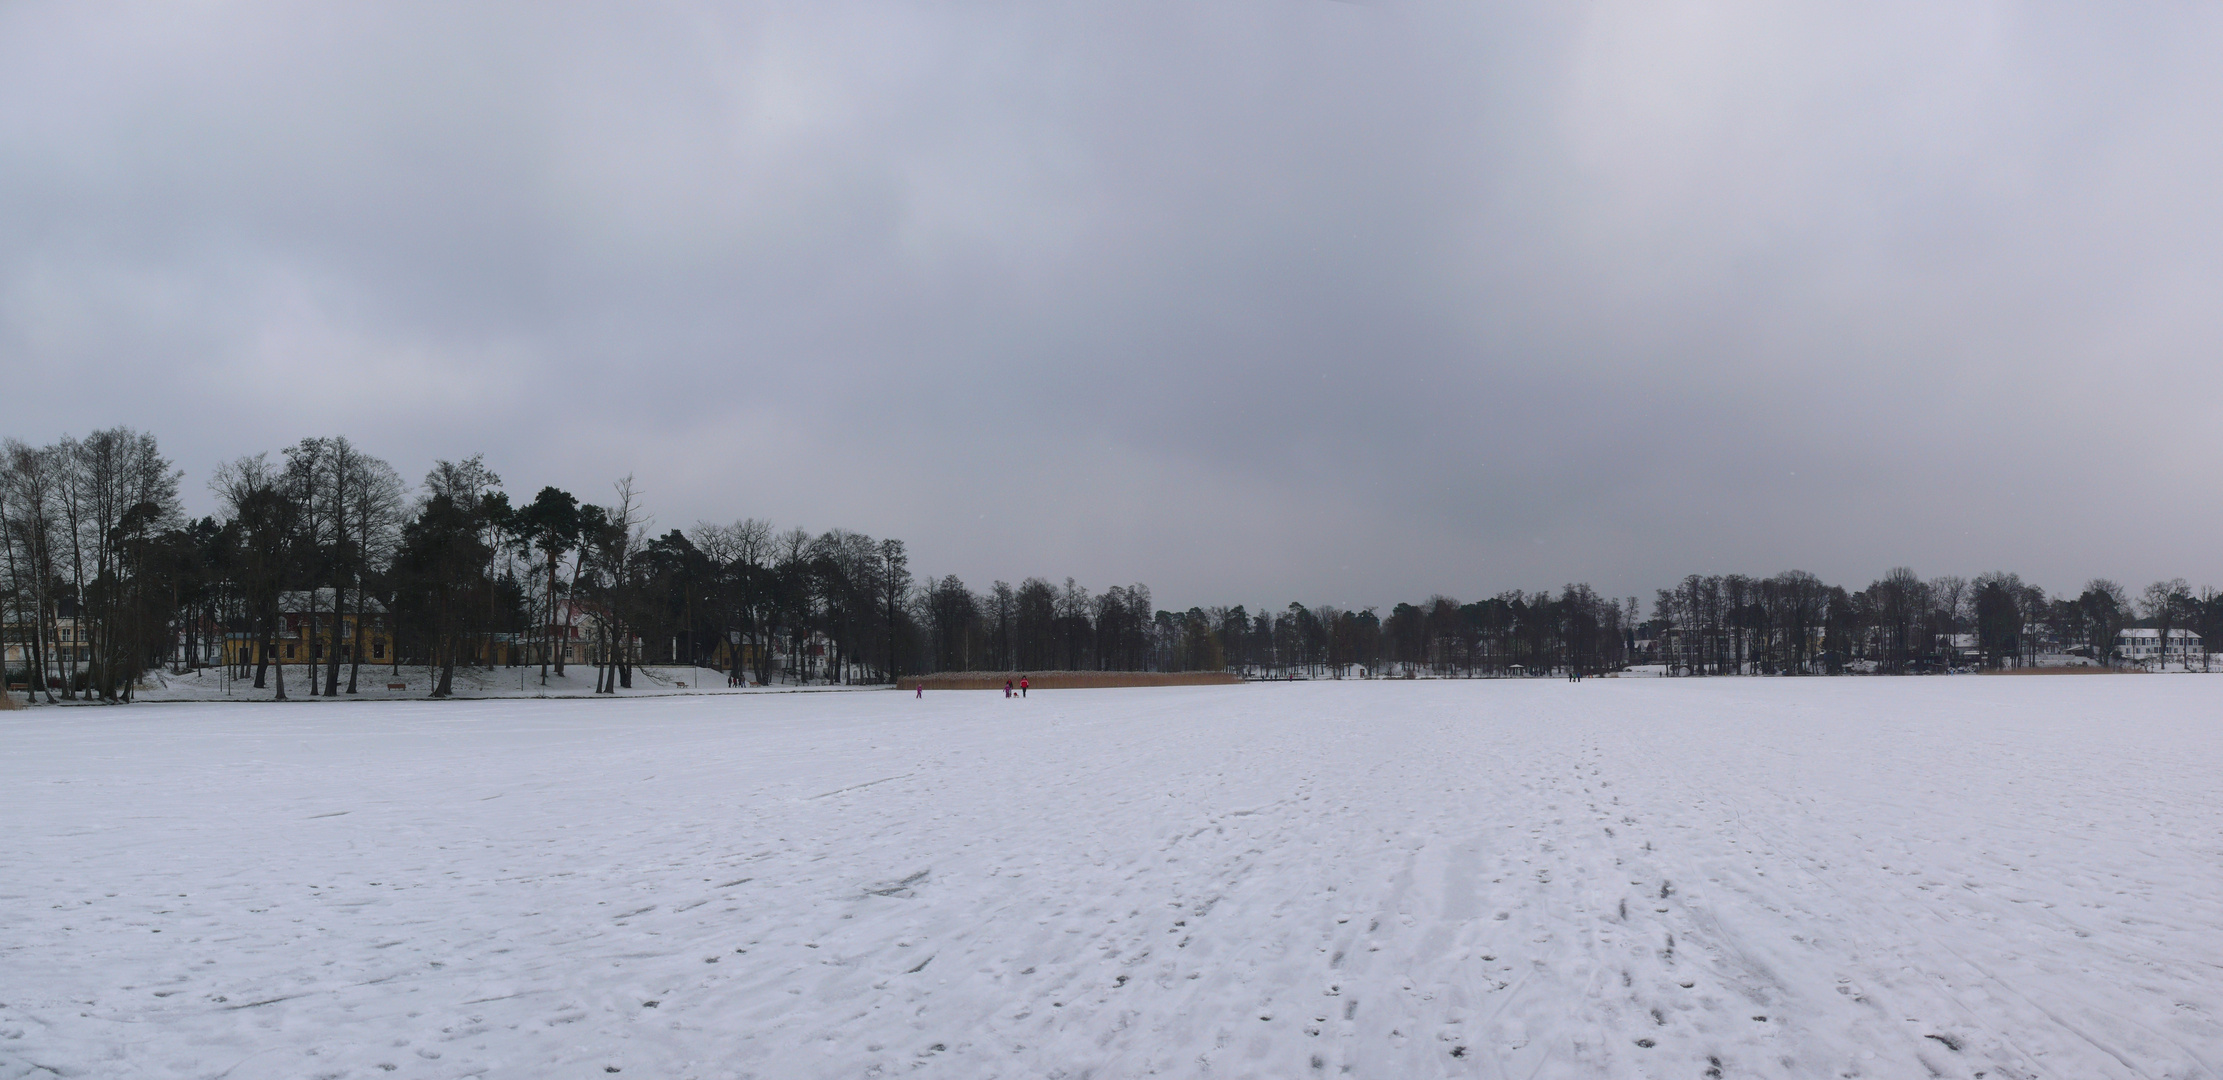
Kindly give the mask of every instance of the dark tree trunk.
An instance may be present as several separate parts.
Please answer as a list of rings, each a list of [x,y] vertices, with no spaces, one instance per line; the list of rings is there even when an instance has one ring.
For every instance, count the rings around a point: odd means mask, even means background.
[[[260,645],[255,658],[255,671],[252,685],[256,689],[267,688],[267,675],[275,645],[276,630],[275,625],[276,619],[274,615],[266,615],[263,621],[264,625]]]
[[[359,580],[355,608],[357,612],[357,622],[355,638],[350,651],[350,661],[347,694],[351,696],[358,694],[358,680],[361,664],[362,641],[365,635],[366,621],[363,615],[364,599]]]
[[[275,665],[274,680],[275,689],[274,700],[287,700],[284,678],[284,663],[281,658]]]
[[[335,582],[333,617],[334,625],[325,681],[325,696],[329,698],[338,694],[338,683],[340,667],[340,648],[344,637],[359,641],[360,626],[352,637],[346,634],[344,589]]]

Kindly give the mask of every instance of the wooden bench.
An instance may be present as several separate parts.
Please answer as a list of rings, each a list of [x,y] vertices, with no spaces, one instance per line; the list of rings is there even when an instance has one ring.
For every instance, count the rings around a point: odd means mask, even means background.
[[[12,692],[23,692],[29,690],[29,684],[22,682],[9,682],[7,685],[7,691]]]
[[[387,691],[404,691],[408,689],[408,684],[404,682],[389,682],[386,686]]]

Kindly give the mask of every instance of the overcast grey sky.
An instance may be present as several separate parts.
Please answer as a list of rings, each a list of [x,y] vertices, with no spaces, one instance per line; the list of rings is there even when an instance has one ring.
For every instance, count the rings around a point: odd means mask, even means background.
[[[552,482],[594,501],[634,473],[661,528],[743,516],[906,538],[918,572],[1150,583],[1160,603],[1376,603],[1580,581],[1641,596],[1686,572],[1809,570],[1857,588],[1898,563],[1928,575],[2010,569],[2057,590],[2095,575],[2221,583],[2217,437],[2223,412],[2223,9],[2213,5],[1224,3],[655,5],[18,2],[0,6],[0,432],[36,442],[121,423],[156,432],[201,511],[212,465],[317,434],[346,434],[414,479],[436,458],[482,453],[520,496]]]

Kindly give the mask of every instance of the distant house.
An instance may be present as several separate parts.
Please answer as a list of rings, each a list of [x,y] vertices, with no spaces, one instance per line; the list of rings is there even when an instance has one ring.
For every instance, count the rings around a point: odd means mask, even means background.
[[[2147,663],[2157,661],[2164,663],[2190,663],[2203,658],[2203,644],[2199,635],[2189,630],[2169,629],[2165,647],[2161,637],[2161,631],[2155,628],[2128,628],[2118,632],[2116,645],[2119,657],[2134,663]]]
[[[1976,634],[1938,634],[1938,651],[1951,667],[1971,667],[1981,662],[1981,645]]]
[[[51,675],[90,663],[93,623],[79,618],[74,598],[57,598],[54,610],[45,624],[44,638],[36,655],[44,659]],[[0,643],[4,643],[4,653],[0,653],[0,662],[9,672],[28,671],[34,656],[29,641],[37,624],[31,612],[11,603],[0,609]]]
[[[610,640],[615,625],[607,610],[595,604],[574,599],[563,599],[556,610],[555,647],[566,664],[599,664],[614,657],[618,643]],[[638,634],[628,634],[623,644],[625,656],[633,662],[640,662],[643,644]],[[547,627],[535,627],[530,655],[537,658],[543,650],[538,640],[546,634]]]
[[[332,589],[318,589],[311,592],[286,592],[280,596],[281,621],[272,643],[276,651],[271,659],[282,664],[314,664],[326,660],[334,647],[343,661],[359,657],[363,663],[390,662],[391,632],[384,607],[374,599],[363,598],[364,611],[351,610],[336,619],[333,614],[334,600]],[[238,667],[260,662],[262,644],[253,633],[234,631],[225,635],[224,662]]]

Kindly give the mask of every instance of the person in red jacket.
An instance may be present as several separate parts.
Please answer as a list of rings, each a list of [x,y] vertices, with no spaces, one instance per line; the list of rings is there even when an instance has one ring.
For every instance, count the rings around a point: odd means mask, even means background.
[[[1019,681],[1020,696],[1024,699],[1029,683],[1028,677],[1022,676]]]

